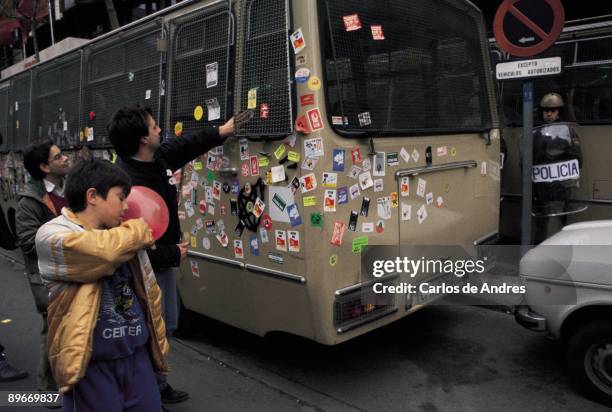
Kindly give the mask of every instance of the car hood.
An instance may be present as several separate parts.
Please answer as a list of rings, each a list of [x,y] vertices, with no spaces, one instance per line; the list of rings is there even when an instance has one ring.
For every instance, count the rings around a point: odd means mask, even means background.
[[[583,222],[564,227],[562,231],[554,235],[530,251],[521,259],[520,268],[521,275],[548,279],[605,285],[612,285],[612,220],[605,221]]]

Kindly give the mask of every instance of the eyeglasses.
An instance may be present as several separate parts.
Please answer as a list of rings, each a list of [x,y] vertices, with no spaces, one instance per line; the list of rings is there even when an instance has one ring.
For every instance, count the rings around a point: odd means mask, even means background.
[[[56,154],[56,155],[49,159],[49,162],[57,161],[63,158],[65,156],[61,151]]]

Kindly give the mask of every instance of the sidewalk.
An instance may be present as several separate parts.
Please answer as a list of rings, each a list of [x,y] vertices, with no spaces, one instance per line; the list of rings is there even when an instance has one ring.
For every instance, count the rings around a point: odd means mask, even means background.
[[[191,348],[188,341],[172,340],[169,360],[172,370],[169,376],[169,381],[175,388],[187,391],[192,399],[180,404],[169,405],[168,409],[179,412],[196,411],[222,411],[267,410],[290,411],[317,410],[317,408],[267,382],[267,379],[251,376],[206,354]],[[20,381],[0,383],[0,391],[21,390],[35,391],[36,387],[37,346],[41,320],[36,311],[29,287],[23,273],[22,259],[19,251],[0,250],[0,277],[3,283],[0,293],[0,320],[11,320],[6,323],[0,323],[0,338],[5,347],[8,359],[15,367],[27,370],[30,374],[28,378]],[[1,411],[48,411],[41,407],[5,407]]]

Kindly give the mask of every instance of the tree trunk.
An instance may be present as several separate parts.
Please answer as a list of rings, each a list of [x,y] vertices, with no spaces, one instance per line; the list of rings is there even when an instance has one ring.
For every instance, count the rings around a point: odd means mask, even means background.
[[[114,5],[113,0],[105,0],[105,3],[107,12],[112,30],[113,30],[119,27],[119,25],[116,10]]]

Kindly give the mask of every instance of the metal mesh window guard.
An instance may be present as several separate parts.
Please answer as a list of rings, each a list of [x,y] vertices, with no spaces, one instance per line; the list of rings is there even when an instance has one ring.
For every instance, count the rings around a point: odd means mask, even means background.
[[[206,125],[221,125],[228,119],[228,101],[232,87],[228,82],[229,62],[231,41],[230,34],[231,16],[227,3],[211,10],[201,11],[174,21],[171,26],[172,52],[172,60],[170,64],[170,103],[167,127],[169,135],[173,135],[177,123],[182,123],[182,132],[192,132]],[[196,110],[199,105],[203,111]]]
[[[578,46],[577,63],[585,63],[599,61],[612,61],[612,36],[611,36],[601,38],[578,42]]]
[[[566,67],[560,76],[549,77],[534,79],[534,100],[536,107],[534,118],[536,124],[543,120],[537,109],[537,105],[544,94],[553,91],[559,93],[563,96],[566,105],[560,112],[561,119],[582,124],[612,124],[612,80],[608,64],[602,65]],[[518,126],[522,124],[522,81],[505,81],[500,87],[502,99],[504,120],[506,125]]]
[[[86,73],[81,117],[84,127],[84,141],[95,147],[103,147],[111,145],[107,132],[107,126],[113,113],[119,108],[137,104],[151,108],[158,118],[160,87],[160,53],[157,48],[157,40],[161,35],[161,28],[159,20],[148,25],[134,29],[95,44],[85,49]]]
[[[2,137],[2,141],[0,145],[0,152],[6,152],[10,149],[9,134],[8,130],[9,128],[8,108],[9,102],[9,95],[10,87],[8,83],[0,85],[0,133]]]
[[[289,21],[288,4],[286,0],[251,0],[245,2],[242,10],[243,22],[244,49],[241,59],[242,63],[240,84],[241,84],[239,107],[243,110],[249,108],[249,99],[255,114],[254,118],[238,131],[238,136],[255,137],[277,137],[284,136],[292,132],[292,109],[288,35],[290,26]]]
[[[80,113],[79,109],[81,66],[81,51],[76,51],[70,55],[57,61],[33,69],[32,129],[30,135],[31,141],[43,138],[50,138],[61,148],[75,147],[79,141],[79,127]]]
[[[482,16],[475,10],[469,10],[464,1],[438,0],[387,0],[367,3],[357,0],[319,0],[319,7],[326,79],[325,83],[328,103],[328,114],[347,121],[336,123],[336,130],[351,132],[367,131],[380,134],[409,132],[481,130],[490,127],[491,119],[485,61],[480,35]]]
[[[20,150],[26,147],[28,143],[29,129],[30,101],[31,71],[15,76],[11,84],[9,104],[9,110],[11,125],[8,127],[12,129],[12,140],[11,145],[13,150]]]

